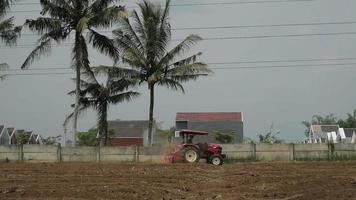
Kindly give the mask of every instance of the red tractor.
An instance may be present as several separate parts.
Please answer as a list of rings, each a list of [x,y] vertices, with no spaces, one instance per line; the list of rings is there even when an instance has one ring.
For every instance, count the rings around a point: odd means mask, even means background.
[[[198,135],[207,135],[208,132],[192,130],[183,130],[178,132],[182,140],[181,144],[177,145],[174,151],[166,156],[166,161],[170,163],[181,162],[186,162],[190,163],[199,162],[200,159],[206,159],[207,163],[215,165],[222,165],[226,156],[225,154],[222,154],[222,148],[220,145],[216,144],[199,143],[193,144],[193,138]]]

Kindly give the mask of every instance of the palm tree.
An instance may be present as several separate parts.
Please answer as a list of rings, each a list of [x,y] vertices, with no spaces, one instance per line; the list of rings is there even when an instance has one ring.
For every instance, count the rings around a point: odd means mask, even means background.
[[[98,134],[100,138],[104,137],[104,145],[108,144],[107,143],[108,137],[108,130],[107,115],[108,109],[110,104],[117,104],[126,101],[130,101],[139,95],[139,93],[132,91],[128,91],[129,87],[130,87],[136,84],[136,80],[125,78],[118,78],[117,72],[122,72],[121,68],[113,67],[110,68],[106,67],[96,68],[96,73],[103,72],[107,75],[107,79],[105,85],[98,82],[96,77],[91,75],[93,74],[88,72],[87,80],[81,80],[81,84],[82,90],[81,89],[80,109],[78,110],[82,111],[86,110],[90,108],[94,108],[97,112],[98,118],[97,122],[98,130]],[[72,118],[75,114],[73,113],[66,119]],[[75,91],[73,91],[68,94],[75,94]]]
[[[42,8],[41,16],[34,20],[26,20],[25,26],[26,26],[32,31],[42,35],[38,41],[39,45],[31,52],[20,68],[25,69],[37,59],[38,59],[43,55],[48,55],[50,51],[52,42],[56,42],[58,44],[68,39],[71,33],[75,33],[74,43],[72,51],[72,57],[73,67],[76,72],[76,92],[73,129],[75,134],[77,131],[77,121],[79,108],[80,90],[80,81],[81,69],[90,72],[87,43],[83,33],[88,32],[88,42],[91,43],[94,48],[116,60],[118,55],[117,49],[115,48],[112,40],[94,30],[96,28],[109,28],[120,16],[124,9],[122,6],[110,6],[118,0],[40,0]]]
[[[186,52],[190,47],[202,39],[196,35],[190,35],[173,48],[168,50],[171,39],[171,27],[169,21],[169,8],[170,0],[167,0],[163,10],[159,4],[154,4],[146,0],[138,4],[140,9],[140,15],[135,11],[132,12],[131,18],[122,18],[118,29],[113,31],[115,37],[115,41],[122,54],[123,62],[127,64],[139,74],[139,79],[143,82],[147,82],[150,93],[149,124],[148,143],[152,144],[153,113],[154,109],[154,90],[156,85],[164,86],[176,90],[181,90],[184,94],[184,89],[181,83],[191,80],[196,80],[198,77],[207,75],[211,72],[207,67],[207,65],[201,62],[197,62],[197,58],[202,54],[200,53],[195,54],[188,57],[183,57]]]
[[[11,45],[15,44],[18,37],[21,31],[21,27],[17,26],[18,27],[15,27],[13,22],[14,18],[13,17],[6,19],[4,17],[6,14],[10,6],[11,0],[0,0],[0,40],[3,42],[7,45]],[[5,63],[0,63],[0,71],[2,71],[7,70],[9,66]],[[5,76],[6,75],[0,75],[0,80],[2,80]]]

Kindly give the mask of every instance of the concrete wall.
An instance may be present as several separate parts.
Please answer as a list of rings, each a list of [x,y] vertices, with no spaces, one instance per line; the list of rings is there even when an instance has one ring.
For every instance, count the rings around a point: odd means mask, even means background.
[[[128,147],[101,147],[100,150],[100,161],[103,162],[134,162],[138,159],[136,158],[137,150],[138,148],[134,146],[130,146]]]
[[[85,147],[79,146],[81,147],[67,147],[61,148],[61,161],[66,162],[97,162],[99,159],[99,148],[97,147]]]
[[[0,145],[0,161],[21,162],[147,162],[160,163],[164,162],[165,155],[169,153],[172,147],[168,146],[138,147],[133,146],[129,147],[67,147],[40,145],[28,145],[18,146]],[[223,151],[229,159],[239,159],[262,160],[268,161],[277,160],[281,161],[296,160],[308,160],[334,158],[338,156],[343,157],[356,158],[356,144],[335,144],[333,145],[321,144],[238,144],[222,144]]]
[[[58,157],[59,152],[59,148],[57,146],[49,145],[23,145],[22,148],[22,156],[23,156],[22,160],[26,162],[58,162],[59,160],[59,155]]]
[[[334,155],[343,155],[352,156],[356,156],[356,145],[354,144],[343,144],[339,143],[341,144],[335,144],[334,147],[334,151],[333,149]]]
[[[21,146],[13,145],[12,146],[8,145],[0,145],[0,161],[20,161],[21,157],[20,152],[21,152],[20,150]]]
[[[301,159],[299,160],[308,159],[327,159],[329,155],[330,151],[329,145],[325,144],[295,144],[294,147],[294,157],[296,160]]]
[[[291,160],[291,151],[292,146],[288,144],[259,144],[257,145],[256,146],[256,158],[258,159],[271,161],[269,160]]]
[[[226,154],[228,158],[241,159],[246,159],[254,157],[255,153],[254,154],[255,148],[254,150],[255,146],[254,144],[223,144],[222,146],[221,144],[224,153]]]

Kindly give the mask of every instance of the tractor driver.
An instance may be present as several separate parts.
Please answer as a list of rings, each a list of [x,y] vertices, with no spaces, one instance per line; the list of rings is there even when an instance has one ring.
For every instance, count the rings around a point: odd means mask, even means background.
[[[193,138],[194,136],[193,135],[189,135],[187,141],[187,143],[193,143]]]

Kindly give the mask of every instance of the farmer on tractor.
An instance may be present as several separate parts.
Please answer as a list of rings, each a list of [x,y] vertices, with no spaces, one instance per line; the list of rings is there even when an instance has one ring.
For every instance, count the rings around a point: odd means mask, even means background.
[[[166,160],[171,163],[178,162],[186,162],[190,163],[199,162],[200,159],[206,159],[207,163],[210,163],[214,165],[222,165],[226,154],[222,154],[222,148],[220,145],[216,144],[199,143],[195,144],[193,142],[194,137],[200,135],[207,135],[208,132],[193,130],[179,130],[179,135],[182,139],[182,143],[177,146],[175,151],[168,155],[167,154]]]

